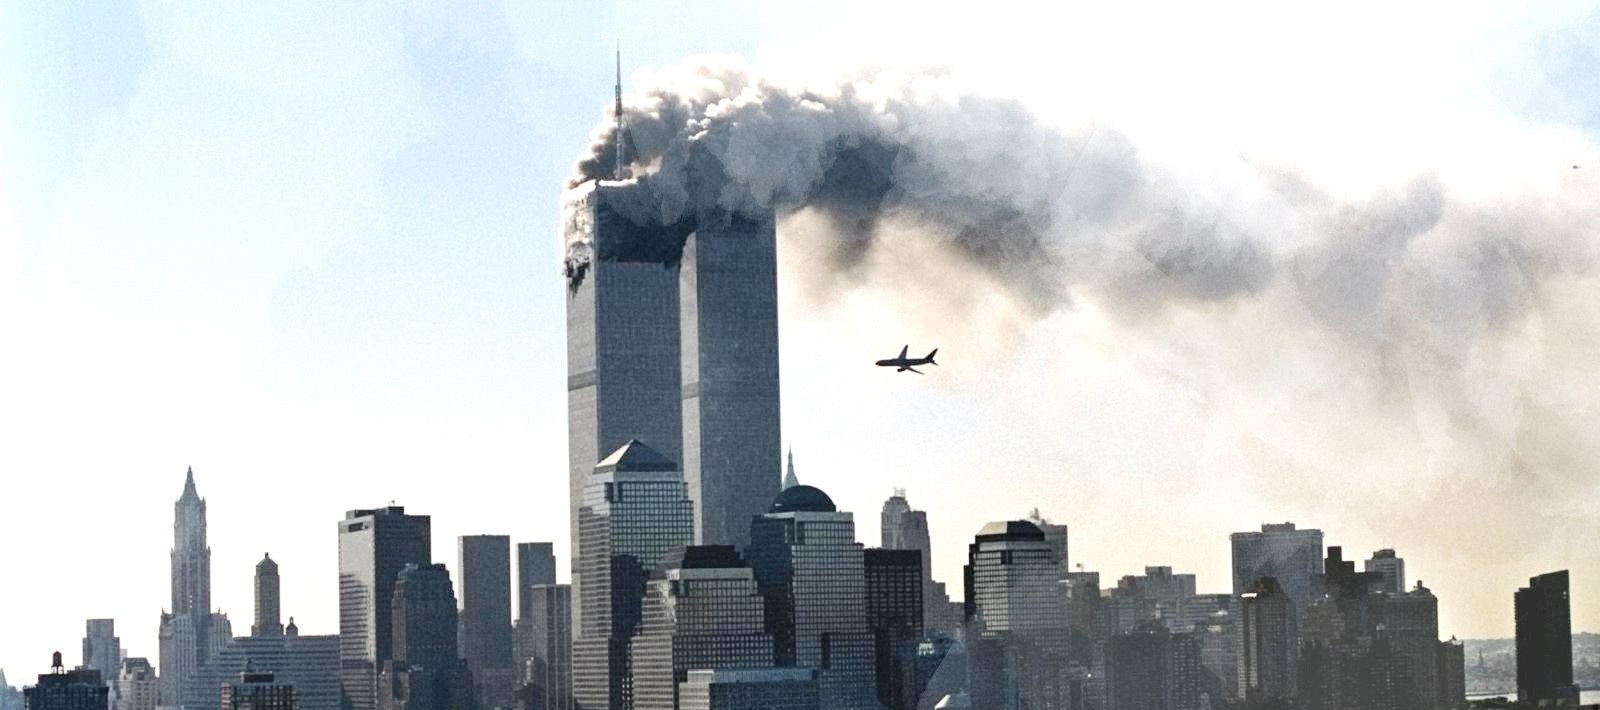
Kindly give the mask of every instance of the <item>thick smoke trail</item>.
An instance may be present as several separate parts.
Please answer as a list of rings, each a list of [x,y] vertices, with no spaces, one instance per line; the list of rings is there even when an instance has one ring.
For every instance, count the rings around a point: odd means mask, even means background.
[[[784,240],[805,239],[806,260],[784,263],[785,276],[846,286],[889,282],[899,311],[972,335],[971,321],[1020,313],[1044,327],[1053,315],[1091,313],[1107,316],[1091,347],[1140,354],[1140,368],[1206,412],[1214,461],[1202,453],[1184,475],[1193,489],[1247,487],[1269,509],[1325,510],[1331,498],[1374,531],[1405,535],[1417,555],[1477,573],[1505,573],[1486,566],[1557,546],[1542,559],[1600,572],[1600,558],[1562,545],[1600,533],[1592,511],[1600,485],[1600,350],[1596,253],[1600,209],[1593,169],[1573,170],[1574,157],[1500,179],[1497,187],[1455,185],[1449,176],[1426,174],[1360,199],[1336,196],[1292,170],[1249,163],[1225,185],[1200,185],[1142,155],[1129,138],[1107,126],[1063,127],[1041,120],[1020,101],[964,93],[947,77],[882,74],[805,87],[780,85],[739,66],[709,64],[683,68],[627,104],[625,145],[635,222],[682,226],[699,209],[776,208]],[[615,151],[611,121],[605,120],[568,184],[609,177]],[[982,295],[957,318],[897,291],[909,283]],[[1041,405],[1040,380],[1026,392],[982,391],[1052,420],[1065,404]],[[1451,591],[1488,608],[1500,603],[1495,588],[1458,584]],[[569,211],[566,250],[569,268],[589,257]],[[1435,516],[1446,511],[1476,516],[1471,528],[1442,526]],[[942,261],[894,258],[910,244]],[[1017,308],[988,313],[997,295]]]
[[[1108,129],[1065,131],[1042,123],[1019,101],[960,95],[941,77],[848,80],[823,89],[778,87],[741,68],[700,66],[675,85],[656,87],[626,106],[624,148],[643,224],[676,225],[703,208],[817,210],[831,225],[830,268],[847,272],[861,268],[886,220],[908,225],[965,257],[973,267],[991,271],[1021,301],[1043,312],[1064,301],[1075,280],[1122,282],[1145,272],[1169,281],[1167,297],[1217,301],[1259,289],[1272,278],[1273,265],[1255,242],[1222,223],[1194,224],[1177,195],[1162,189],[1126,138]],[[610,122],[598,129],[589,154],[580,161],[568,186],[610,177],[618,143]],[[576,236],[584,230],[568,228],[568,269],[587,258],[588,248]]]

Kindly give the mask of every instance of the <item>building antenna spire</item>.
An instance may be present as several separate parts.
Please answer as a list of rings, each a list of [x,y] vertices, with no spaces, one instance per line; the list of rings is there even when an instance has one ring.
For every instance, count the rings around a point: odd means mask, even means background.
[[[623,179],[624,163],[623,149],[624,145],[623,132],[623,114],[620,57],[620,40],[616,50],[616,78],[614,100],[614,115],[616,123],[615,142],[615,162],[613,179],[619,181]]]

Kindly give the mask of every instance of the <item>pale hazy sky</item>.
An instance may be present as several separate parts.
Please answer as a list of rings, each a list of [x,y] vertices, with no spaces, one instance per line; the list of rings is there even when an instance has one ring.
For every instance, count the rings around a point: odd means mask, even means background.
[[[934,283],[917,244],[881,253],[861,281],[785,277],[781,296],[784,429],[802,478],[857,515],[859,539],[876,543],[878,506],[896,485],[931,516],[936,576],[958,591],[965,546],[982,523],[1040,510],[1072,527],[1072,559],[1111,580],[1159,563],[1198,575],[1201,591],[1228,591],[1228,533],[1283,519],[1319,528],[1356,558],[1388,545],[1439,595],[1444,635],[1509,636],[1512,591],[1532,574],[1571,567],[1575,628],[1600,630],[1600,315],[1593,223],[1569,224],[1600,196],[1600,13],[1592,5],[1444,3],[1430,9],[1350,2],[1306,12],[1271,3],[1230,7],[908,3],[492,2],[347,6],[0,2],[0,664],[14,684],[44,670],[54,649],[76,662],[85,617],[114,617],[126,651],[155,659],[157,617],[167,603],[173,505],[189,465],[209,506],[214,603],[248,632],[252,565],[268,550],[281,566],[284,611],[307,633],[337,632],[335,523],[345,510],[394,502],[433,516],[435,558],[456,567],[456,535],[504,532],[518,541],[553,540],[567,567],[563,292],[558,270],[557,191],[610,98],[612,43],[621,41],[631,90],[642,90],[659,68],[705,54],[729,54],[776,73],[938,69],[975,93],[1022,99],[1047,123],[1113,125],[1201,207],[1264,236],[1288,266],[1254,298],[1129,314],[1087,292],[1050,313],[1029,312],[956,273]],[[1309,214],[1285,194],[1307,185],[1336,204],[1407,206],[1419,181],[1444,196],[1444,224],[1387,253],[1362,249],[1359,221],[1336,207]],[[921,379],[869,367],[904,344],[941,348],[941,368]],[[791,224],[780,239],[781,273],[805,273],[807,224]],[[1461,245],[1492,221],[1501,238]],[[1258,195],[1263,171],[1285,179]]]

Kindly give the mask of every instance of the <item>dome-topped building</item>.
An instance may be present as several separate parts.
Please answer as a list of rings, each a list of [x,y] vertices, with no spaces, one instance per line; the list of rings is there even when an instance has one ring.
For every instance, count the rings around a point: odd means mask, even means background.
[[[802,484],[797,484],[781,491],[774,499],[769,509],[768,513],[809,512],[837,512],[837,507],[826,493],[815,487]]]

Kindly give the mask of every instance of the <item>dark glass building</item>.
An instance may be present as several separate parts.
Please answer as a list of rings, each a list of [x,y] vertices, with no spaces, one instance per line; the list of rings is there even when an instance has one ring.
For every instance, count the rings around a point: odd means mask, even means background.
[[[460,648],[476,684],[478,700],[485,707],[510,707],[512,700],[513,661],[511,613],[510,537],[501,535],[475,535],[459,537],[459,570],[461,578]]]
[[[339,525],[340,670],[342,703],[346,710],[373,710],[376,706],[376,681],[383,664],[393,658],[392,632],[394,628],[392,614],[395,585],[401,571],[408,565],[425,566],[431,564],[431,522],[428,516],[408,515],[402,505],[383,508],[349,511]]]
[[[676,710],[679,706],[679,690],[690,669],[757,669],[773,667],[773,637],[764,628],[763,601],[750,568],[732,546],[691,546],[673,551],[652,575],[646,596],[641,631],[631,642],[632,710]]]
[[[822,708],[839,709],[877,708],[873,638],[868,621],[863,546],[856,541],[852,514],[840,511],[824,492],[812,486],[798,485],[780,491],[766,513],[752,520],[752,541],[747,555],[764,598],[768,632],[774,636],[776,665],[817,669]]]
[[[471,710],[476,707],[471,675],[460,655],[457,641],[459,622],[456,597],[448,570],[441,564],[418,565],[409,563],[397,576],[392,599],[392,658],[385,661],[378,685],[378,706],[387,710]]]
[[[627,703],[628,645],[640,626],[646,584],[649,573],[675,549],[693,543],[692,507],[677,464],[639,441],[629,441],[594,466],[584,490],[583,505],[578,514],[580,526],[578,576],[582,595],[577,598],[579,623],[573,631],[573,693],[578,707],[584,710],[624,707]]]
[[[915,710],[921,691],[917,684],[916,662],[919,645],[923,638],[923,593],[925,577],[923,570],[924,555],[917,549],[886,549],[872,548],[864,551],[868,620],[874,638],[875,679],[878,701],[889,710]]]
[[[698,669],[689,671],[682,689],[679,710],[821,710],[834,707],[821,703],[816,670],[802,668],[734,669]]]
[[[1553,704],[1577,705],[1579,692],[1573,681],[1573,670],[1568,572],[1564,570],[1531,578],[1528,586],[1520,589],[1514,594],[1518,696],[1520,701]]]

